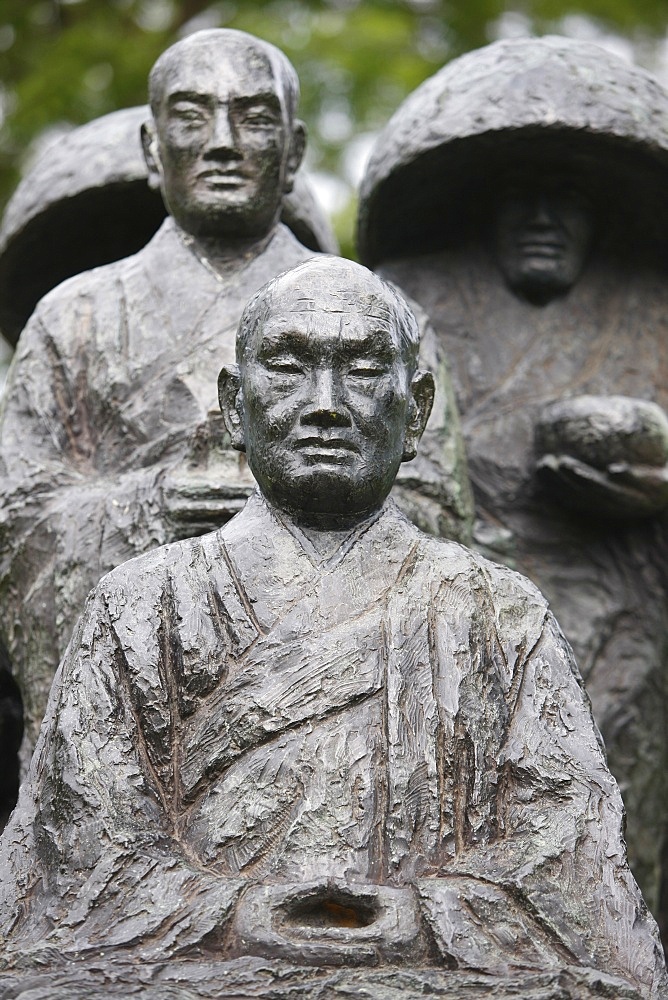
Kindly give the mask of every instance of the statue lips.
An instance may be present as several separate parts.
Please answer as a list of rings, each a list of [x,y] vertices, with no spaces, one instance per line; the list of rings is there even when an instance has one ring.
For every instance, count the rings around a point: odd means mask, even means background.
[[[229,169],[219,167],[203,170],[197,174],[198,181],[204,181],[207,186],[215,188],[238,188],[243,186],[248,179],[245,173],[241,172],[236,168]]]
[[[567,249],[566,243],[554,229],[533,232],[526,235],[518,241],[519,249],[525,258],[538,258],[546,260],[558,260],[562,258]]]
[[[359,454],[359,448],[342,437],[326,437],[314,435],[299,439],[296,443],[296,446],[305,458],[314,463],[320,462],[333,465],[342,464],[348,464],[353,454]]]

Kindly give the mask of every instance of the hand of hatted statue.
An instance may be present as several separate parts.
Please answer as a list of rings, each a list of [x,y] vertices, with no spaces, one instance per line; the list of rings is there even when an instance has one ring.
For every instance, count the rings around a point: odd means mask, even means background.
[[[662,409],[652,402],[624,397],[582,396],[550,404],[542,411],[536,425],[537,475],[543,485],[559,502],[597,516],[624,518],[646,517],[657,513],[668,506],[668,419]]]
[[[162,480],[161,501],[171,540],[193,537],[218,528],[241,510],[253,488],[251,482],[247,485],[238,483],[231,485],[223,478],[198,469],[184,469],[178,467],[167,471]]]

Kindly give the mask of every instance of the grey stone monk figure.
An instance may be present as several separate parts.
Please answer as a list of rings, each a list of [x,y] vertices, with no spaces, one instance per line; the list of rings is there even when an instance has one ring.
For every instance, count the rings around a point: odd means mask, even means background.
[[[665,971],[654,925],[625,862],[621,806],[570,651],[539,592],[525,579],[454,543],[421,533],[388,498],[399,465],[413,458],[433,400],[433,377],[417,368],[419,334],[415,318],[397,292],[359,265],[332,257],[309,260],[273,280],[251,300],[240,319],[236,367],[220,372],[220,399],[233,444],[244,452],[260,488],[233,520],[212,533],[156,549],[113,570],[94,589],[56,678],[31,771],[0,847],[1,964],[8,996],[46,997],[153,996],[168,985],[184,987],[186,997],[380,996],[518,997],[665,997]]]
[[[240,509],[254,486],[245,458],[232,450],[217,407],[216,378],[220,363],[234,361],[234,335],[245,301],[269,278],[312,254],[277,220],[304,148],[304,126],[295,117],[299,85],[293,68],[279,50],[239,31],[217,30],[196,33],[165,51],[149,75],[152,116],[142,131],[150,181],[160,188],[170,216],[147,246],[133,257],[70,279],[42,300],[21,336],[0,425],[0,594],[6,643],[24,698],[28,744],[34,745],[55,670],[90,588],[112,567],[156,545],[217,527]],[[468,513],[468,493],[453,415],[453,395],[442,388],[415,473],[403,490],[409,513],[417,506],[410,498],[417,481],[437,532],[442,519],[444,483],[464,481],[454,521]],[[428,366],[443,369],[442,359],[428,357]]]
[[[0,544],[3,626],[14,671],[23,691],[29,741],[34,742],[55,670],[90,588],[110,568],[158,543],[212,529],[238,511],[254,486],[244,459],[231,451],[216,404],[216,375],[221,359],[234,360],[234,334],[245,302],[270,277],[311,255],[278,220],[285,191],[289,190],[304,149],[304,126],[295,117],[299,86],[293,67],[276,48],[238,31],[217,30],[196,33],[168,49],[154,65],[149,84],[152,118],[142,129],[151,183],[160,187],[170,215],[151,242],[135,256],[69,279],[42,300],[22,334],[10,376],[0,431],[2,526]]]

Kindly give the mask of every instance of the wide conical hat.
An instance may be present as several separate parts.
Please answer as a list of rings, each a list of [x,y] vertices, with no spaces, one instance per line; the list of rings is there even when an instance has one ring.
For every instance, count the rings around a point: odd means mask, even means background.
[[[436,228],[447,229],[453,209],[461,209],[461,197],[476,184],[493,184],[493,169],[501,159],[549,142],[551,150],[578,153],[597,164],[602,177],[622,163],[621,169],[641,170],[639,156],[647,168],[664,172],[663,185],[668,181],[668,91],[651,75],[593,44],[560,37],[500,41],[451,62],[412,93],[398,109],[377,140],[362,183],[358,235],[361,259],[371,266],[389,257],[422,251],[434,242]]]
[[[131,255],[147,243],[166,215],[161,196],[148,187],[146,168],[140,142],[140,125],[151,116],[146,105],[114,112],[70,131],[50,145],[23,177],[6,208],[0,228],[0,331],[13,344],[39,299],[62,280],[93,267]],[[338,247],[330,223],[315,197],[306,175],[298,173],[293,191],[285,199],[282,218],[302,243],[313,250],[336,254]]]

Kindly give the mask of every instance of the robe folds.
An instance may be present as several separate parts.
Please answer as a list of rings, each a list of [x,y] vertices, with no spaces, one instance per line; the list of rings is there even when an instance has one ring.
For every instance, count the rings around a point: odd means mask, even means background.
[[[34,745],[54,674],[90,590],[107,571],[157,545],[210,530],[239,511],[255,485],[243,456],[232,450],[217,403],[217,379],[221,366],[234,363],[236,330],[245,302],[268,280],[312,255],[281,225],[258,257],[238,260],[218,277],[195,256],[170,218],[148,245],[134,256],[69,279],[42,300],[22,334],[9,377],[0,427],[0,627],[24,698],[28,743]],[[408,513],[422,510],[434,531],[461,529],[470,511],[470,497],[454,404],[443,361],[433,358],[434,344],[426,336],[424,350],[441,386],[419,460],[406,467],[402,491]],[[163,486],[172,476],[190,491],[199,516],[185,521],[172,510]]]
[[[422,534],[390,502],[323,558],[305,535],[255,493],[242,512],[217,532],[157,549],[105,575],[91,595],[57,675],[31,769],[0,847],[1,968],[15,976],[94,961],[197,964],[215,961],[229,970],[246,960],[255,989],[268,969],[367,966],[488,976],[502,984],[517,975],[561,975],[565,968],[613,978],[619,992],[539,993],[543,996],[665,996],[665,970],[655,927],[626,864],[620,795],[610,774],[572,656],[542,597],[527,580],[456,544]],[[309,927],[308,911],[329,893],[344,911],[364,914],[352,930]]]
[[[606,518],[595,494],[588,512],[571,510],[557,502],[552,489],[541,489],[536,472],[535,430],[545,406],[578,396],[622,396],[656,403],[668,413],[668,352],[666,346],[668,287],[663,259],[657,267],[645,237],[622,258],[605,246],[603,236],[580,279],[567,294],[539,307],[519,298],[506,287],[490,249],[479,243],[385,264],[379,271],[426,309],[450,363],[476,502],[476,544],[489,556],[527,575],[545,595],[574,651],[605,743],[609,765],[621,788],[627,812],[627,841],[631,866],[651,909],[668,925],[668,738],[668,510],[643,518]],[[625,246],[630,233],[612,234]]]

